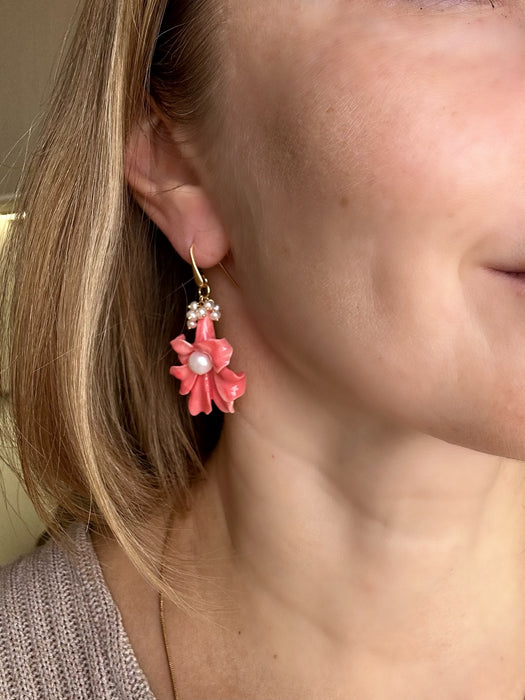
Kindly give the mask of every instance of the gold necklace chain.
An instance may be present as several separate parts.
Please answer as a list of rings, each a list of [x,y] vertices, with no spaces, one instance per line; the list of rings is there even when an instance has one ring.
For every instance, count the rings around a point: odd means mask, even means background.
[[[174,700],[179,700],[176,687],[174,668],[169,652],[167,640],[167,636],[164,612],[164,598],[161,590],[159,591],[159,611],[164,647],[169,670]],[[163,580],[165,554],[170,530],[174,515],[174,509],[173,509],[170,516],[164,539],[161,566],[161,579]]]

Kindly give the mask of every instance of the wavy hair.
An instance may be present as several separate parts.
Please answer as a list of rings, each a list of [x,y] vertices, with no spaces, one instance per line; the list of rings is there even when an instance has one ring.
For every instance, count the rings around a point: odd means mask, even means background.
[[[2,273],[5,283],[1,295],[3,350],[1,388],[7,395],[11,415],[8,439],[15,445],[16,469],[50,535],[69,547],[65,524],[77,519],[102,532],[109,530],[141,572],[169,597],[175,598],[158,577],[159,561],[143,526],[149,516],[163,506],[181,514],[188,510],[192,483],[203,475],[205,459],[217,441],[222,425],[221,413],[193,420],[168,370],[174,360],[168,341],[182,330],[187,303],[184,284],[192,279],[191,270],[133,200],[125,181],[124,152],[132,127],[150,116],[151,100],[174,122],[210,149],[220,116],[218,105],[221,27],[225,24],[220,9],[208,0],[89,0],[81,11],[46,111],[40,142],[22,178],[17,197],[17,215],[2,253]]]

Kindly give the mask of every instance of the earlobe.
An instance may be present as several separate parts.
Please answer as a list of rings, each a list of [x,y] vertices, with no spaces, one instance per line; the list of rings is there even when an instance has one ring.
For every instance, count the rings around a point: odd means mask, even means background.
[[[194,243],[198,264],[204,268],[211,268],[223,259],[231,244],[211,200],[201,184],[198,171],[199,163],[197,156],[189,158],[182,156],[175,143],[171,141],[165,123],[157,113],[152,118],[134,126],[127,144],[125,156],[125,173],[128,184],[136,200],[147,215],[165,235],[182,258],[190,263],[189,248]]]

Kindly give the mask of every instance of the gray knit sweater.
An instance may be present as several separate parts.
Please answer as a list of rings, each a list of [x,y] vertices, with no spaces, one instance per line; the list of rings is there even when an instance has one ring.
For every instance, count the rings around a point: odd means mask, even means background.
[[[120,613],[105,582],[89,533],[80,522],[69,526],[78,555],[73,559],[52,540],[0,569],[0,700],[156,700],[138,663],[124,628]]]

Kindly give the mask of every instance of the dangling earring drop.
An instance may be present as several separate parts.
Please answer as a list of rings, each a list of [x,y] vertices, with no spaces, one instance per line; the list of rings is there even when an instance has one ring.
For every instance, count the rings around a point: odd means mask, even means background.
[[[198,301],[194,301],[189,304],[186,316],[188,329],[196,329],[194,344],[187,342],[184,333],[178,336],[169,343],[178,356],[181,365],[170,367],[170,374],[181,381],[180,395],[190,394],[188,404],[190,414],[194,416],[202,412],[209,414],[212,410],[212,400],[220,411],[234,413],[233,402],[245,393],[246,380],[244,372],[237,374],[228,368],[233,349],[226,339],[217,339],[215,335],[214,322],[219,320],[221,316],[220,308],[210,297],[211,291],[208,281],[200,272],[195,262],[192,244],[190,251],[194,280],[198,288]]]

